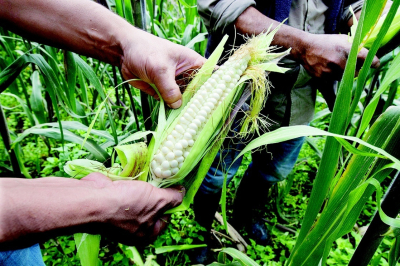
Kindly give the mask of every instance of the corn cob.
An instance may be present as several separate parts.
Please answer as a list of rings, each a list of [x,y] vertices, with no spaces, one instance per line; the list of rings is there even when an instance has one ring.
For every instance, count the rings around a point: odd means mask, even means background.
[[[275,48],[270,46],[274,35],[279,27],[266,34],[262,34],[248,39],[247,43],[235,51],[225,63],[216,72],[203,76],[208,80],[197,83],[192,81],[189,85],[193,90],[187,90],[189,94],[184,93],[183,98],[188,100],[181,109],[173,110],[169,115],[167,121],[161,121],[154,136],[149,161],[149,182],[158,187],[164,187],[180,181],[187,176],[189,184],[191,179],[190,174],[202,158],[213,146],[222,135],[223,124],[227,119],[235,102],[239,99],[244,87],[244,81],[251,81],[251,91],[250,112],[246,113],[245,117],[241,122],[242,127],[239,134],[244,137],[249,133],[258,132],[258,120],[262,119],[258,114],[265,102],[265,97],[268,92],[268,83],[266,79],[265,71],[284,72],[288,70],[277,66],[278,60],[288,54],[290,50],[280,53],[270,53]],[[220,44],[222,53],[223,45]],[[261,126],[266,125],[262,121]]]
[[[124,142],[136,141],[151,133],[153,137],[147,149],[145,143],[136,143],[134,147],[124,146],[115,147],[121,164],[116,163],[110,168],[106,168],[100,163],[84,159],[76,160],[67,163],[64,168],[68,174],[77,178],[81,178],[91,172],[101,171],[113,180],[128,179],[137,179],[148,182],[158,187],[165,187],[181,181],[189,188],[195,181],[197,185],[204,177],[199,170],[207,169],[211,157],[199,166],[199,163],[208,152],[218,150],[229,129],[229,123],[237,110],[231,114],[231,109],[241,96],[244,90],[245,82],[251,81],[251,91],[250,110],[242,121],[242,127],[240,133],[243,137],[247,133],[258,132],[258,113],[264,103],[264,98],[268,91],[268,83],[266,79],[265,71],[284,72],[288,70],[277,66],[278,60],[288,54],[290,50],[279,53],[270,53],[275,48],[270,46],[272,39],[278,28],[265,34],[249,38],[246,44],[237,49],[229,59],[217,70],[213,74],[212,72],[222,53],[224,45],[228,37],[225,36],[214,52],[189,84],[183,96],[182,108],[166,111],[162,98],[159,109],[157,131],[137,132],[127,138]],[[189,203],[196,191],[196,184],[187,199]]]
[[[168,178],[176,174],[183,165],[197,139],[201,134],[205,127],[207,121],[212,118],[213,112],[223,101],[235,87],[246,68],[251,56],[247,55],[240,58],[232,58],[223,65],[202,85],[193,98],[189,101],[188,106],[180,116],[179,121],[168,135],[156,153],[151,163],[152,170],[156,177],[161,178]]]

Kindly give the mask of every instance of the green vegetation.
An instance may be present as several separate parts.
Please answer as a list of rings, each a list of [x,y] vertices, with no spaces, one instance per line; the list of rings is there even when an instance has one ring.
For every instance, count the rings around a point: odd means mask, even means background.
[[[250,149],[272,141],[302,135],[317,135],[308,137],[294,170],[287,179],[271,189],[266,211],[263,215],[271,233],[271,245],[261,246],[250,240],[244,259],[251,259],[261,265],[317,265],[321,261],[327,265],[348,265],[355,250],[380,203],[373,184],[379,185],[385,191],[391,182],[396,171],[400,170],[398,160],[389,158],[385,151],[399,159],[400,95],[398,80],[400,76],[400,54],[398,48],[382,58],[380,68],[372,71],[369,67],[397,11],[400,1],[394,1],[385,21],[379,21],[380,32],[374,35],[375,43],[369,43],[370,53],[356,80],[354,76],[358,46],[377,22],[384,0],[367,0],[357,30],[353,30],[353,48],[340,87],[334,112],[330,114],[323,99],[318,95],[315,116],[310,128],[282,129],[283,134],[256,139],[248,148],[240,170],[226,190],[226,198],[222,205],[227,205],[226,217],[229,223],[231,206],[237,185],[251,159]],[[65,162],[83,158],[97,160],[109,167],[121,161],[113,153],[114,147],[136,132],[155,129],[159,104],[126,84],[116,86],[124,81],[118,70],[108,64],[51,47],[31,42],[0,28],[0,129],[2,140],[0,144],[0,176],[23,176],[28,179],[49,176],[68,176],[64,171]],[[194,245],[202,244],[204,231],[194,220],[191,208],[187,210],[173,213],[167,228],[150,246],[138,248],[124,246],[104,238],[100,240],[99,265],[190,265],[189,254]],[[206,44],[206,30],[197,13],[195,0],[147,1],[146,14],[140,14],[139,1],[108,1],[111,9],[139,27],[145,24],[147,30],[158,36],[189,47],[204,55]],[[80,265],[80,258],[76,251],[76,236],[61,236],[41,244],[45,265]],[[215,260],[224,263],[241,256],[233,239],[226,233],[224,224],[214,221]],[[391,230],[385,237],[373,256],[370,265],[396,265],[398,254],[398,230]],[[398,228],[398,220],[384,219],[386,223]],[[328,131],[337,137],[321,136]],[[344,136],[352,142],[346,142],[337,135]],[[361,140],[366,141],[361,145],[356,144]],[[378,156],[378,152],[386,157]]]

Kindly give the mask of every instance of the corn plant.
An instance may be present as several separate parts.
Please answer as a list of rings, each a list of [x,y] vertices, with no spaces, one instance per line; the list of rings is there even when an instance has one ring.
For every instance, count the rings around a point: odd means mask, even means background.
[[[352,48],[343,78],[340,85],[336,102],[329,127],[329,133],[317,133],[334,137],[328,137],[326,143],[318,173],[314,184],[308,208],[295,246],[286,265],[314,265],[325,264],[330,249],[334,240],[351,230],[366,200],[376,186],[380,190],[378,181],[382,181],[390,172],[392,167],[398,169],[397,151],[398,140],[399,108],[390,108],[369,129],[370,121],[376,107],[376,100],[381,92],[388,88],[391,83],[399,77],[397,69],[397,58],[395,58],[390,69],[387,73],[378,93],[364,111],[357,137],[363,136],[363,142],[357,138],[343,136],[347,127],[358,104],[372,60],[394,17],[399,6],[400,2],[395,0],[371,48],[367,58],[357,80],[356,90],[352,92],[356,62],[356,55],[364,39],[369,37],[369,29],[373,28],[386,1],[366,1],[354,36]],[[316,129],[297,127],[290,130],[282,129],[263,136],[249,144],[243,152],[262,145],[295,137],[311,135]],[[338,168],[337,165],[343,144],[352,154],[344,161],[349,163]],[[340,139],[343,138],[363,143],[357,149]],[[386,217],[381,213],[387,223],[398,225],[398,221]],[[373,150],[378,151],[386,156],[385,158],[375,154],[371,154]],[[369,19],[364,19],[367,12]],[[323,203],[325,208],[320,213]],[[387,165],[391,160],[395,163]],[[363,133],[369,127],[368,133]]]

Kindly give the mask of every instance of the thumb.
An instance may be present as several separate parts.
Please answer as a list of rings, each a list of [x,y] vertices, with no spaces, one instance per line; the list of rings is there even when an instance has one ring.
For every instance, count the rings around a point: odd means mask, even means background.
[[[177,186],[168,188],[164,189],[161,189],[163,194],[162,196],[165,200],[166,204],[163,208],[163,212],[164,212],[181,204],[185,195],[186,191],[186,189],[182,186]]]
[[[175,68],[171,67],[163,68],[164,71],[160,71],[154,78],[154,83],[161,95],[164,100],[170,107],[175,109],[180,107],[182,103],[182,95],[178,86],[175,80]]]

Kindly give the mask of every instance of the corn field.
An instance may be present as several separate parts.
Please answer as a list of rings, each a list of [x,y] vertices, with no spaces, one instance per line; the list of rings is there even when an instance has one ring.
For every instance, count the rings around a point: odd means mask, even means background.
[[[175,183],[186,184],[187,192],[182,205],[170,211],[171,220],[165,232],[147,247],[129,247],[95,235],[81,234],[59,237],[40,244],[45,265],[191,265],[189,255],[192,249],[202,246],[204,229],[194,221],[191,203],[200,184],[228,133],[232,118],[230,102],[237,104],[248,91],[247,84],[264,84],[265,71],[286,71],[277,65],[267,67],[260,58],[266,56],[241,53],[234,55],[218,70],[213,71],[220,59],[223,43],[186,87],[182,109],[168,110],[162,101],[157,101],[125,82],[119,69],[103,62],[67,51],[30,41],[0,27],[0,177],[38,178],[52,176],[81,178],[92,172],[103,172],[113,180],[138,178],[164,188]],[[258,134],[240,153],[245,158],[238,173],[229,185],[224,187],[220,203],[221,220],[214,220],[213,233],[219,243],[219,249],[215,250],[215,265],[396,265],[400,257],[400,220],[396,218],[400,211],[400,100],[400,50],[396,47],[386,54],[381,51],[399,29],[393,30],[400,20],[398,9],[400,0],[394,0],[385,19],[379,19],[385,0],[366,0],[358,24],[352,28],[352,48],[338,91],[334,109],[330,112],[323,98],[318,94],[314,118],[309,126],[283,127],[267,133],[259,132],[249,120],[242,131]],[[266,145],[305,136],[306,140],[294,170],[287,179],[270,190],[268,210],[263,216],[271,233],[271,243],[265,247],[252,241],[239,252],[240,242],[229,234],[228,225],[231,214],[231,207],[237,185],[251,160],[251,152]],[[155,35],[205,54],[208,32],[198,14],[195,0],[150,0],[132,1],[110,0],[98,2],[136,26]],[[356,77],[357,53],[361,47],[367,47],[370,53]],[[264,45],[261,50],[266,53],[273,37],[273,32],[259,37]],[[369,68],[377,52],[381,62],[378,69]],[[140,162],[137,169],[128,168],[132,159]],[[276,53],[272,53],[273,60],[282,58],[287,52]],[[246,70],[249,65],[254,72]]]

